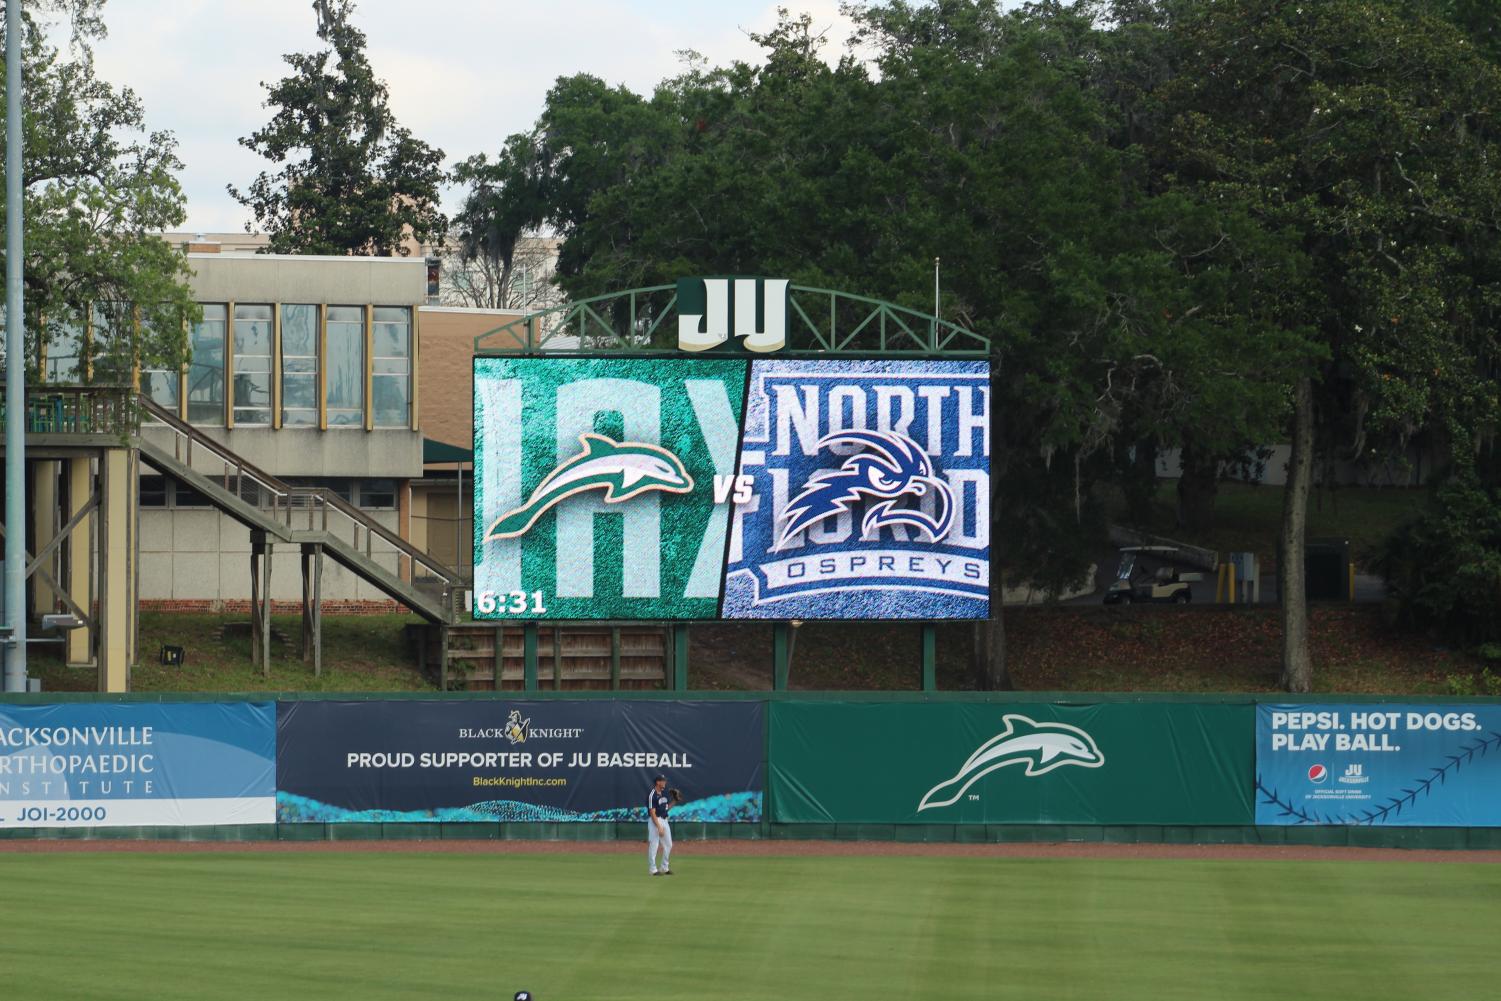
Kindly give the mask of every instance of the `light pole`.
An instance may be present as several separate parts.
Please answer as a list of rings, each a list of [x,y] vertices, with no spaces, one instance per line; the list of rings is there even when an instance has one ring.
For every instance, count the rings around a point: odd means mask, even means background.
[[[935,318],[940,317],[940,257],[934,257],[934,314]]]
[[[7,108],[5,161],[7,219],[6,240],[5,470],[4,622],[10,634],[5,638],[4,691],[23,692],[27,689],[25,590],[25,450],[24,310],[22,276],[23,272],[22,103],[21,57],[24,44],[20,0],[6,0],[6,50]]]

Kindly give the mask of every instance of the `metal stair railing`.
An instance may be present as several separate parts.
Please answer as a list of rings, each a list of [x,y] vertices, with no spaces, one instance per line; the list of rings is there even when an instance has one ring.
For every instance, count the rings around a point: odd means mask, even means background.
[[[185,467],[211,481],[220,481],[224,491],[233,495],[249,506],[264,510],[269,507],[271,521],[279,525],[289,523],[291,515],[291,499],[293,488],[255,466],[219,442],[143,395],[139,398],[143,412],[173,433],[173,458]],[[195,449],[217,460],[221,468],[212,472],[195,467]],[[289,533],[280,533],[283,542],[292,540]],[[254,491],[246,491],[247,483]]]
[[[289,513],[286,523],[290,531],[297,532],[305,514],[306,531],[323,533],[340,544],[348,537],[348,548],[370,560],[374,559],[373,541],[379,539],[391,547],[410,570],[413,582],[441,583],[447,590],[467,584],[467,578],[438,561],[327,488],[290,486],[286,488],[289,492],[289,503],[285,508]]]
[[[267,513],[282,541],[317,541],[337,548],[363,567],[344,561],[354,571],[386,591],[394,580],[416,600],[446,609],[444,619],[452,619],[452,593],[468,585],[467,578],[406,540],[327,488],[290,485],[253,465],[232,450],[143,395],[141,402],[144,412],[171,431],[174,437],[173,457],[186,468],[222,486],[224,491]],[[374,543],[377,539],[397,555],[397,568],[394,574],[377,563]],[[220,468],[210,472],[194,468],[194,452],[211,457]]]

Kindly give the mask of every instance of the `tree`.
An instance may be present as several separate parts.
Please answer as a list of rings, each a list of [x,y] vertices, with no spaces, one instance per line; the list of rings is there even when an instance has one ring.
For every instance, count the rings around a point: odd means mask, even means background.
[[[267,126],[238,141],[279,166],[275,173],[261,172],[245,192],[230,184],[228,192],[253,212],[256,224],[270,236],[269,253],[407,255],[415,248],[441,242],[447,222],[439,210],[439,188],[445,179],[442,152],[417,139],[394,119],[386,85],[376,77],[365,53],[365,36],[352,22],[353,0],[313,0],[318,38],[326,45],[321,51],[283,56],[294,73],[267,87],[267,106],[277,109]]]
[[[26,351],[34,370],[43,345],[58,339],[90,310],[96,315],[94,336],[77,345],[79,359],[76,371],[54,374],[64,380],[128,381],[133,366],[175,368],[186,359],[186,323],[199,314],[184,280],[189,272],[184,254],[161,239],[161,232],[181,225],[185,217],[184,199],[175,175],[181,168],[171,132],[148,132],[142,102],[128,89],[117,88],[96,76],[91,45],[105,36],[101,0],[60,0],[27,4],[23,9],[23,92]],[[43,15],[60,12],[69,16],[73,32],[63,48],[49,41]],[[4,81],[0,78],[0,123],[4,114]]]
[[[452,305],[495,308],[519,308],[535,311],[558,301],[552,278],[557,243],[540,235],[535,229],[547,213],[536,136],[519,134],[510,137],[494,161],[482,154],[468,158],[455,168],[453,181],[469,187],[461,210],[454,221],[458,251],[452,267],[445,268],[444,301]]]
[[[1501,489],[1484,484],[1474,468],[1462,468],[1437,483],[1425,510],[1395,530],[1378,548],[1375,563],[1387,583],[1400,624],[1429,631],[1441,642],[1465,645],[1494,642],[1501,637],[1501,531]]]
[[[457,248],[442,257],[440,300],[446,306],[517,310],[535,313],[560,304],[562,299],[553,278],[557,252],[557,240],[532,232],[519,237],[508,261],[490,256],[481,250],[468,257],[462,239]]]
[[[1392,452],[1424,429],[1436,434],[1458,462],[1474,454],[1481,432],[1496,425],[1498,403],[1490,375],[1498,353],[1498,205],[1501,201],[1501,148],[1493,115],[1501,100],[1499,71],[1452,26],[1399,0],[1327,0],[1306,4],[1253,0],[1167,0],[1157,5],[1172,40],[1176,73],[1160,90],[1162,129],[1152,144],[1158,169],[1199,200],[1241,204],[1267,232],[1295,234],[1308,270],[1305,284],[1288,289],[1278,311],[1287,328],[1307,330],[1316,342],[1320,364],[1293,380],[1290,393],[1292,445],[1278,568],[1284,624],[1283,683],[1292,691],[1308,691],[1312,683],[1301,555],[1316,455],[1349,459]]]
[[[1501,62],[1501,9],[1491,0],[1410,0],[1409,7],[1415,13],[1442,17],[1459,27],[1480,50],[1485,55],[1493,61]]]
[[[924,310],[930,306],[933,257],[944,259],[944,317],[990,335],[998,368],[992,396],[992,565],[995,579],[1056,591],[1081,577],[1106,536],[1099,486],[1119,478],[1128,443],[1149,439],[1177,445],[1190,428],[1210,447],[1229,451],[1273,433],[1286,409],[1281,389],[1308,351],[1299,334],[1276,321],[1285,288],[1296,283],[1297,247],[1237,207],[1150,184],[1139,149],[1116,140],[1123,130],[1096,77],[1104,34],[1086,13],[1053,4],[1008,15],[989,2],[946,0],[918,6],[896,1],[854,8],[861,42],[876,53],[877,74],[849,57],[830,67],[819,56],[820,37],[809,18],[786,18],[760,38],[766,62],[711,69],[695,62],[647,99],[583,75],[558,81],[537,126],[522,183],[500,185],[499,199],[523,210],[513,226],[549,224],[562,236],[559,279],[571,296],[666,282],[680,274],[781,273],[802,284],[850,288]],[[980,646],[976,683],[989,688],[1008,684],[999,605]]]
[[[1281,389],[1309,352],[1302,335],[1279,324],[1277,309],[1301,268],[1294,244],[1262,227],[1240,206],[1196,198],[1152,176],[1131,133],[1151,124],[1133,120],[1102,84],[1108,72],[1123,80],[1128,58],[1151,63],[1151,49],[1095,23],[1090,8],[1045,4],[1025,14],[1001,16],[988,4],[943,0],[921,8],[895,3],[865,9],[866,37],[880,42],[883,103],[898,107],[915,160],[906,174],[930,185],[957,267],[951,288],[969,322],[996,336],[1000,380],[993,464],[992,536],[1007,574],[1057,591],[1093,556],[1104,534],[1097,487],[1137,476],[1129,445],[1198,445],[1211,454],[1232,454],[1275,430],[1285,410]],[[991,655],[991,683],[1005,678],[1003,661]],[[998,615],[989,644],[994,651],[1003,643]]]

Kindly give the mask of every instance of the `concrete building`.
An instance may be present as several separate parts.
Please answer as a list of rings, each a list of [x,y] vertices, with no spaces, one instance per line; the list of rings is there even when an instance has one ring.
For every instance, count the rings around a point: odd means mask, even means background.
[[[327,487],[404,539],[410,535],[411,483],[424,475],[420,404],[421,306],[427,295],[427,273],[424,259],[288,256],[221,251],[206,239],[188,253],[194,295],[204,316],[189,332],[191,362],[180,371],[144,371],[140,376],[143,393],[255,468],[293,485]],[[243,525],[212,507],[201,493],[147,469],[140,479],[140,598],[143,606],[207,607],[251,598],[250,537]],[[388,602],[386,595],[341,567],[331,566],[322,586],[326,602]],[[271,597],[278,600],[297,600],[301,583],[294,560],[272,572]],[[173,431],[159,423],[142,428],[143,440],[162,449],[180,448]],[[393,574],[402,571],[394,550],[375,539],[370,544],[372,558],[385,561]],[[460,392],[459,387],[436,387],[435,392]]]
[[[211,252],[216,253],[260,253],[265,251],[270,242],[268,235],[261,233],[231,232],[193,232],[179,231],[162,233],[162,238],[170,245],[187,253]]]

